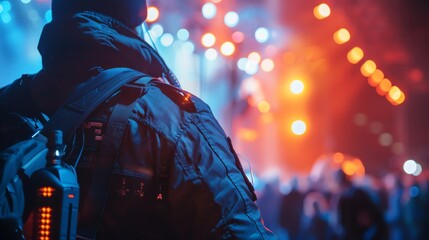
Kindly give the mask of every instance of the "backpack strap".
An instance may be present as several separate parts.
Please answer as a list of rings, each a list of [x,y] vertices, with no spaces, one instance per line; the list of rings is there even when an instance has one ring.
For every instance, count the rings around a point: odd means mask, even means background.
[[[127,105],[119,104],[115,105],[108,121],[107,127],[103,137],[100,150],[97,161],[95,165],[91,182],[85,199],[83,199],[83,204],[80,213],[77,239],[95,239],[101,222],[105,206],[108,198],[114,164],[119,156],[122,143],[128,124],[128,119],[134,107],[136,98],[132,102]],[[128,96],[128,91],[136,91],[136,89],[141,90],[142,86],[155,79],[148,77],[143,77],[138,79],[136,84],[132,86],[127,86],[125,90]],[[140,93],[143,91],[137,91]]]
[[[149,76],[138,71],[127,68],[111,68],[103,71],[80,85],[68,99],[65,103],[52,117],[42,131],[44,135],[51,130],[62,130],[63,134],[64,142],[69,142],[74,133],[86,118],[103,102],[121,88],[125,84],[139,79],[144,77],[149,78]]]
[[[79,223],[77,239],[95,239],[104,209],[108,197],[110,184],[114,163],[119,155],[120,149],[128,122],[128,118],[130,115],[133,108],[134,104],[126,106],[118,103],[114,108],[109,120],[103,139],[98,159],[94,171],[90,187],[84,200]]]

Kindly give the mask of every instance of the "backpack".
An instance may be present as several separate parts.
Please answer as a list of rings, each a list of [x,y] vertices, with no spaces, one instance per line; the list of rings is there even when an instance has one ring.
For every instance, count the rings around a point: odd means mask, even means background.
[[[29,181],[32,173],[45,167],[47,150],[46,143],[46,133],[53,130],[62,130],[65,144],[70,141],[74,133],[88,116],[97,107],[116,92],[124,85],[132,81],[141,80],[145,83],[149,82],[152,78],[144,74],[128,68],[114,68],[103,71],[79,86],[71,96],[59,110],[47,121],[28,118],[15,113],[9,114],[11,119],[22,123],[31,131],[27,131],[26,138],[18,140],[10,146],[0,150],[0,236],[10,239],[24,239],[23,235],[22,226],[32,209],[32,194],[33,190]],[[28,132],[34,132],[29,135]]]

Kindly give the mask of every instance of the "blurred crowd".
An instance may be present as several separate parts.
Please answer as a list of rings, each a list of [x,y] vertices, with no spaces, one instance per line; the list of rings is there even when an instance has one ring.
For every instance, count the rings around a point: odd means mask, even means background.
[[[286,186],[280,186],[280,181],[272,181],[266,184],[260,189],[258,202],[266,225],[283,240],[340,240],[344,239],[351,240],[370,240],[381,239],[398,240],[402,239],[413,240],[429,239],[429,177],[425,176],[416,177],[408,175],[399,175],[390,173],[378,178],[367,175],[357,178],[352,178],[339,169],[332,172],[330,178],[314,179],[310,177],[300,178],[292,178]]]

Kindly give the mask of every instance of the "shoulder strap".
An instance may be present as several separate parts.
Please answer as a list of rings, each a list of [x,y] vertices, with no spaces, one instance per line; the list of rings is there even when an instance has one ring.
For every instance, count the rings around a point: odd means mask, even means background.
[[[120,149],[128,122],[128,118],[133,108],[134,104],[128,105],[116,104],[110,117],[103,139],[101,148],[93,174],[91,183],[85,199],[84,199],[79,223],[77,239],[95,239],[98,230],[109,193],[110,182],[115,161],[119,155]]]
[[[42,131],[43,135],[51,130],[62,130],[63,134],[64,142],[68,142],[81,124],[89,115],[92,111],[114,93],[122,86],[129,82],[137,80],[144,77],[150,78],[149,76],[138,71],[127,68],[114,68],[105,70],[90,79],[79,86],[60,109],[54,114]]]
[[[83,201],[81,214],[79,222],[77,239],[81,239],[90,240],[95,239],[100,225],[108,197],[112,174],[115,162],[119,156],[122,143],[128,124],[128,119],[135,105],[135,100],[131,103],[126,105],[120,104],[115,105],[109,118],[106,130],[104,134],[102,142],[89,187],[86,197]],[[146,84],[153,78],[140,78],[137,84]]]

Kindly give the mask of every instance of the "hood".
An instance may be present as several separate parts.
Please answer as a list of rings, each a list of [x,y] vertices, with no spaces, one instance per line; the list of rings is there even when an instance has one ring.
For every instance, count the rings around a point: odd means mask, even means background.
[[[94,12],[87,11],[75,15],[67,20],[63,19],[49,23],[44,28],[39,42],[38,49],[42,57],[43,68],[32,81],[31,91],[40,109],[48,114],[52,113],[58,108],[60,103],[64,102],[78,84],[86,80],[92,75],[91,70],[95,67],[100,67],[106,69],[116,67],[128,67],[145,73],[155,77],[160,77],[171,74],[164,61],[155,50],[135,33],[120,22],[110,17]]]

